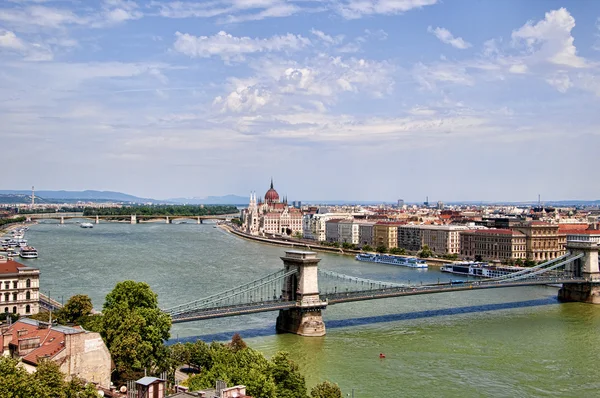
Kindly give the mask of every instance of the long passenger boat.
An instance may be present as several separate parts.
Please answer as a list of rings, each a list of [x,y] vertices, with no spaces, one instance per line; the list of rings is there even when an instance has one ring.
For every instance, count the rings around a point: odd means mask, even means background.
[[[505,276],[525,269],[524,267],[491,265],[485,262],[461,262],[452,264],[445,265],[440,268],[440,271],[455,274],[467,276],[487,278],[493,278]]]
[[[413,268],[419,268],[424,269],[428,267],[428,266],[425,260],[408,257],[380,254],[376,254],[360,253],[355,256],[355,259],[359,261],[388,264]]]

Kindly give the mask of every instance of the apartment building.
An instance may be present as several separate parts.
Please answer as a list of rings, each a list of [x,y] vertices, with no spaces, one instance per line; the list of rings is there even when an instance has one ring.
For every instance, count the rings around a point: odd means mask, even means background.
[[[417,251],[421,250],[422,246],[422,235],[421,230],[419,225],[399,225],[397,233],[397,247],[402,248],[409,251]]]
[[[423,246],[427,245],[434,252],[440,254],[460,254],[460,233],[469,229],[465,226],[445,225],[421,225],[420,227]]]
[[[326,222],[333,219],[353,219],[352,215],[349,213],[307,213],[309,214],[304,214],[302,222],[302,231],[304,239],[312,239],[318,241],[326,241]]]
[[[374,224],[373,229],[373,245],[377,247],[382,245],[388,249],[397,247],[397,236],[399,223],[381,221]]]
[[[27,266],[12,260],[8,260],[5,256],[0,256],[0,311],[23,315],[31,315],[39,312],[39,269]]]
[[[516,230],[504,229],[486,229],[484,230],[474,230],[462,231],[460,234],[460,254],[470,259],[474,259],[479,256],[484,260],[499,260],[505,262],[511,260],[526,259],[526,238],[524,234]]]
[[[363,246],[367,245],[372,246],[374,245],[373,232],[374,227],[375,223],[371,222],[363,222],[358,224],[358,245]]]

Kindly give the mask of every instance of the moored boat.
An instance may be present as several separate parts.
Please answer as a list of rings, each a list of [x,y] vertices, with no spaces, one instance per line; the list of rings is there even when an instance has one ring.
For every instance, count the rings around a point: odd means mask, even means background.
[[[419,268],[424,269],[428,267],[428,266],[425,260],[415,258],[411,257],[405,257],[392,255],[360,253],[355,256],[355,259],[359,261],[378,263],[394,265],[403,266],[411,268]]]
[[[487,278],[495,278],[504,276],[526,269],[523,267],[492,265],[485,262],[461,262],[452,264],[445,265],[440,268],[440,271],[455,274],[467,276]]]
[[[82,228],[93,228],[93,224],[88,222],[83,222],[85,223],[81,223],[80,226]]]
[[[38,252],[35,248],[30,246],[22,247],[19,254],[21,258],[31,259],[32,258],[38,258]]]

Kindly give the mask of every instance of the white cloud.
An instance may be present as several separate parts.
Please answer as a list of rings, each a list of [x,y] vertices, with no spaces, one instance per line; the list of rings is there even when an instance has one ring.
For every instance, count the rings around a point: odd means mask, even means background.
[[[422,63],[417,63],[413,69],[413,76],[422,87],[431,90],[435,90],[438,83],[449,83],[470,86],[474,84],[474,79],[467,72],[465,67],[458,64],[446,63],[441,63],[430,65],[426,65]]]
[[[560,71],[555,74],[545,79],[547,82],[554,87],[561,93],[566,93],[568,89],[574,86],[570,79],[568,74],[564,71]]]
[[[520,28],[512,32],[512,38],[515,45],[525,46],[530,62],[548,62],[559,65],[577,68],[587,67],[587,65],[584,59],[578,56],[571,31],[575,26],[575,20],[569,12],[564,8],[547,12],[544,19],[536,23],[530,21]]]
[[[18,8],[0,9],[0,20],[9,26],[16,28],[20,31],[30,31],[33,27],[55,29],[63,28],[66,25],[81,25],[85,24],[89,21],[86,17],[81,17],[69,10],[42,6],[31,6],[22,9]]]
[[[344,94],[364,93],[374,97],[381,97],[389,93],[394,84],[391,75],[393,67],[387,63],[354,58],[344,59],[340,57],[331,57],[323,55],[308,59],[302,64],[291,61],[277,60],[262,60],[253,65],[257,75],[250,79],[230,79],[229,94],[217,97],[214,102],[223,111],[243,112],[255,110],[269,105],[270,112],[280,112],[292,109],[313,109],[321,112],[325,110],[327,105],[333,104]]]
[[[315,28],[311,29],[311,33],[317,37],[322,41],[327,44],[334,45],[342,43],[344,39],[344,35],[338,35],[334,37],[326,34],[320,30],[316,30]]]
[[[12,31],[0,31],[0,54],[3,50],[21,54],[25,60],[34,61],[47,61],[53,59],[53,53],[47,46],[35,43],[30,43],[20,38]]]
[[[274,36],[270,38],[263,39],[246,37],[235,37],[221,30],[220,32],[212,36],[201,36],[197,37],[192,35],[177,32],[174,47],[175,50],[191,57],[200,57],[207,58],[213,56],[219,56],[225,60],[242,57],[246,54],[261,52],[284,51],[295,51],[310,45],[310,40],[299,35],[288,34],[283,36]]]
[[[514,64],[509,67],[509,72],[517,74],[523,74],[527,73],[528,69],[527,65],[520,63],[516,63],[518,64]]]
[[[389,15],[398,14],[422,7],[436,4],[438,0],[342,0],[337,3],[337,10],[345,19],[355,19],[366,15],[381,14],[385,14]]]
[[[466,49],[472,46],[471,44],[460,37],[454,37],[450,31],[444,28],[436,27],[435,29],[429,26],[427,30],[430,33],[434,34],[439,40],[456,48],[461,49]]]

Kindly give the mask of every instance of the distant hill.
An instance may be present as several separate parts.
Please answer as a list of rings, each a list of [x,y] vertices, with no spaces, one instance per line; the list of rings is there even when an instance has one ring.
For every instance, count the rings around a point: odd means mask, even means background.
[[[36,202],[41,203],[48,202],[48,203],[86,201],[107,201],[116,202],[139,203],[162,203],[166,202],[147,198],[142,198],[118,192],[110,191],[97,191],[93,190],[79,191],[67,191],[62,190],[58,191],[35,191]],[[27,197],[29,203],[31,200],[31,191],[27,190],[0,190],[0,202],[7,203],[22,203],[20,202],[3,202],[4,197],[7,201],[9,196],[20,196]]]
[[[235,205],[247,205],[250,198],[236,195],[230,194],[229,195],[219,196],[210,196],[203,198],[194,197],[192,198],[173,198],[167,199],[167,201],[182,204],[203,204],[207,205],[212,204]]]

